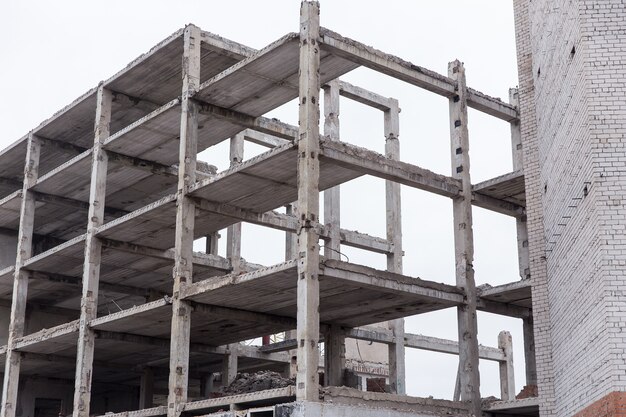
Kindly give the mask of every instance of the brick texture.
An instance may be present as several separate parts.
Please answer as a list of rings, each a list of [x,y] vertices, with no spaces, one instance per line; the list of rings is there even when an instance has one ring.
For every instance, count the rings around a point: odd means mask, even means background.
[[[530,278],[532,286],[532,298],[537,374],[540,403],[540,412],[542,416],[553,416],[554,400],[552,360],[552,354],[547,277],[543,223],[542,192],[543,187],[540,177],[539,153],[535,112],[535,90],[533,74],[533,58],[531,46],[530,20],[529,11],[529,0],[514,0],[514,6],[519,82],[519,93],[520,127],[523,143],[523,166],[525,174],[530,271]]]
[[[573,417],[626,417],[626,393],[622,392],[613,392],[598,400],[584,409],[575,414]]]
[[[528,210],[529,244],[531,248],[531,272],[541,416],[571,416],[594,407],[615,407],[615,397],[623,398],[623,394],[610,394],[626,389],[626,194],[626,0],[515,0],[519,76]],[[585,416],[622,415],[594,413]]]

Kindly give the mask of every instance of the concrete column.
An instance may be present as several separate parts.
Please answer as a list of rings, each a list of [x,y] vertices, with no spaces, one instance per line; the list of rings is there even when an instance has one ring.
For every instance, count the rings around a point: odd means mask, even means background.
[[[205,253],[213,255],[218,255],[219,241],[220,235],[218,232],[214,232],[207,236],[206,237],[206,244]]]
[[[73,407],[73,417],[88,417],[90,413],[91,387],[93,374],[93,362],[95,346],[95,333],[89,327],[89,322],[97,317],[99,281],[102,245],[99,239],[95,236],[95,229],[104,224],[104,213],[106,190],[108,159],[106,151],[102,148],[102,144],[110,133],[112,94],[101,84],[98,89],[91,177],[87,230],[85,244],[82,293],[76,363],[75,384]]]
[[[154,374],[152,368],[146,367],[143,371],[140,382],[139,409],[144,409],[148,408],[153,407],[154,383]]]
[[[527,385],[537,385],[537,377],[533,321],[532,316],[523,320],[523,327],[526,379]],[[521,279],[530,279],[530,256],[529,252],[527,219],[526,214],[516,219],[517,236],[519,267],[520,275]],[[511,133],[513,170],[523,170],[523,146],[520,125],[520,120],[511,123]],[[511,104],[519,108],[519,92],[517,88],[513,88],[509,90],[509,100]]]
[[[319,222],[319,93],[320,89],[319,66],[320,62],[319,29],[319,2],[303,1],[301,5],[300,28],[299,112],[298,161],[298,206],[299,210],[297,308],[297,338],[298,344],[297,357],[296,400],[319,401],[318,381],[319,349],[318,345],[319,333],[319,237],[314,228]]]
[[[451,143],[452,177],[462,181],[462,192],[458,197],[453,199],[453,206],[456,277],[456,285],[465,291],[466,303],[458,308],[458,327],[460,378],[460,397],[462,401],[471,403],[470,411],[477,416],[481,415],[481,406],[479,364],[477,317],[476,308],[477,301],[473,265],[473,260],[472,199],[472,190],[470,174],[469,145],[465,71],[461,62],[456,61],[449,63],[448,76],[457,82],[457,94],[449,100]]]
[[[14,350],[15,339],[23,337],[25,328],[25,316],[27,303],[28,281],[28,272],[22,269],[23,263],[32,256],[35,206],[35,198],[30,189],[37,181],[41,148],[41,142],[31,133],[28,137],[25,165],[25,173],[22,192],[23,194],[20,211],[20,220],[17,244],[17,254],[15,260],[15,269],[6,356],[0,413],[1,417],[15,417],[16,413],[19,379],[21,363],[20,353]]]
[[[513,360],[513,351],[512,338],[510,333],[506,331],[501,331],[498,336],[498,347],[502,350],[507,360],[503,362],[499,362],[501,397],[502,400],[515,400],[515,384]]]
[[[461,388],[461,384],[460,377],[461,369],[460,364],[459,362],[457,369],[454,392],[453,397],[453,401],[460,401],[460,397],[461,393],[460,394]]]
[[[289,370],[290,378],[297,378],[297,357],[296,355],[292,355],[290,358],[290,364],[289,362],[290,368]]]
[[[227,257],[230,261],[232,266],[233,272],[237,273],[241,272],[241,239],[242,223],[237,223],[227,227]],[[244,149],[244,136],[241,132],[230,139],[230,166],[232,167],[238,165],[243,161]]]
[[[387,255],[387,270],[399,274],[403,273],[402,260],[403,256],[402,241],[401,200],[401,185],[392,181],[386,181],[386,231],[387,239],[393,246],[393,252]],[[393,334],[395,342],[388,345],[389,371],[389,384],[392,393],[406,394],[405,380],[404,319],[397,319],[389,322],[389,327]],[[385,152],[388,159],[400,160],[399,129],[399,106],[397,100],[390,99],[391,108],[384,113]]]
[[[241,272],[241,253],[242,223],[237,223],[227,227],[227,257],[231,262],[233,273],[237,273]],[[236,378],[238,366],[237,344],[229,344],[229,354],[224,356],[222,367],[222,383],[224,387],[230,385]],[[244,151],[244,136],[241,132],[230,139],[230,167],[238,165],[243,161]]]
[[[200,74],[201,38],[200,29],[190,24],[184,31],[183,71],[183,81],[181,113],[179,160],[175,241],[175,253],[173,274],[172,321],[168,391],[168,417],[179,417],[188,395],[189,355],[191,307],[187,302],[180,300],[179,295],[184,287],[192,282],[193,274],[193,244],[195,213],[195,204],[186,194],[188,189],[196,180],[198,110],[196,105],[189,99],[189,95],[199,86]]]
[[[297,255],[297,234],[290,232],[286,232],[285,237],[285,261],[296,259]],[[291,215],[297,217],[297,203],[292,203],[285,206],[286,212],[287,215]]]
[[[206,398],[210,397],[211,392],[213,392],[215,375],[214,373],[208,373],[201,376],[200,385],[200,393],[201,397]]]
[[[519,271],[521,279],[526,279],[530,278],[530,263],[528,243],[528,237],[527,220],[525,215],[516,218],[517,236]],[[523,170],[523,151],[520,126],[520,121],[515,121],[510,123],[511,129],[512,159],[513,163],[513,170]],[[514,88],[509,90],[509,100],[512,105],[519,107],[519,98],[518,89]]]
[[[327,259],[340,259],[340,251],[341,247],[340,234],[340,186],[336,186],[324,191],[324,216],[325,226],[329,231],[329,238],[325,240],[324,247],[324,257]],[[324,87],[324,112],[325,116],[324,125],[324,135],[328,140],[339,141],[340,137],[339,112],[340,106],[339,84],[337,80],[333,80]]]
[[[324,377],[325,386],[342,386],[345,367],[346,356],[345,339],[345,333],[341,327],[336,325],[329,325],[327,331],[325,332],[324,343],[325,350],[324,355],[324,359],[325,379]]]
[[[325,386],[341,386],[343,382],[343,377],[345,366],[345,333],[337,326],[329,326],[329,330],[325,334],[324,340],[325,352],[324,356]],[[324,244],[324,258],[329,259],[341,259],[340,214],[340,186],[336,186],[324,192],[324,216],[325,226],[330,233]],[[337,80],[333,80],[324,87],[324,113],[325,117],[324,128],[324,135],[329,140],[340,141],[340,126],[339,122],[340,104],[339,84]]]
[[[523,319],[523,329],[524,347],[525,361],[526,381],[526,385],[537,385],[537,377],[536,358],[535,349],[534,326],[534,322],[532,316]]]
[[[238,343],[228,345],[228,353],[223,357],[222,368],[222,386],[227,387],[236,379],[238,367]]]

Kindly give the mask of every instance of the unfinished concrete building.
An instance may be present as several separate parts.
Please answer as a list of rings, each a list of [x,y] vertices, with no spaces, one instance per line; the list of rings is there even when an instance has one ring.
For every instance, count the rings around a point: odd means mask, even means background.
[[[444,76],[320,27],[318,3],[302,2],[299,33],[288,34],[259,51],[187,25],[0,153],[0,310],[0,354],[3,377],[1,417],[64,415],[177,416],[183,415],[256,416],[469,416],[610,415],[621,399],[623,352],[619,340],[619,277],[608,269],[624,264],[612,251],[623,243],[607,224],[619,195],[602,155],[619,151],[603,145],[622,134],[555,122],[554,118],[590,114],[606,104],[593,81],[576,89],[587,101],[558,86],[575,83],[606,45],[589,27],[600,12],[623,24],[626,13],[620,0],[586,2],[514,0],[521,90],[512,89],[508,104],[466,86],[463,63],[454,60]],[[360,65],[449,99],[451,175],[440,175],[400,160],[398,101],[339,80]],[[448,197],[453,205],[456,286],[402,275],[401,184]],[[508,284],[479,291],[474,284],[472,205],[517,218],[520,275]],[[468,107],[510,123],[514,172],[473,185],[469,157]],[[381,238],[340,228],[340,185],[366,174],[386,180],[387,234]],[[459,369],[453,401],[405,396],[404,348],[425,349],[459,355]],[[539,386],[539,397],[515,399],[510,335],[503,331],[496,348],[478,345],[476,311],[505,315],[523,320],[525,369],[527,386]],[[347,143],[339,134],[339,98],[350,99],[380,110],[385,136],[385,155]],[[240,258],[241,221],[285,231],[285,261],[277,265],[255,265]],[[448,308],[457,309],[458,342],[404,333],[403,317]],[[501,401],[481,402],[478,363],[482,359],[500,363]],[[342,244],[387,255],[387,269],[383,271],[339,259]],[[229,139],[231,167],[222,172],[197,161],[197,153]],[[376,342],[385,349],[385,364],[369,364],[345,351],[352,339]],[[276,371],[286,377],[262,382],[247,392],[227,391],[239,372]],[[298,97],[299,127],[263,116]],[[566,342],[581,317],[593,317],[595,339],[579,333],[573,346]],[[604,297],[601,311],[575,302],[588,290]],[[560,151],[595,137],[575,164]],[[243,145],[249,141],[269,148],[265,153],[245,160]],[[567,45],[567,53],[551,62],[556,29]],[[248,347],[240,341],[281,333],[283,340]],[[583,277],[590,269],[600,275],[596,287]],[[546,117],[541,112],[557,108],[566,100],[565,112]],[[206,251],[194,253],[194,241],[206,237]],[[588,379],[570,362],[583,360]],[[227,257],[218,256],[217,245],[226,241]],[[588,249],[594,262],[576,263]],[[576,25],[558,26],[564,15]],[[218,240],[217,231],[228,228],[226,239]],[[596,321],[615,323],[609,332]],[[556,286],[569,288],[565,298]],[[374,381],[380,389],[367,393]],[[618,65],[608,63],[607,75]],[[598,226],[593,233],[579,229]]]

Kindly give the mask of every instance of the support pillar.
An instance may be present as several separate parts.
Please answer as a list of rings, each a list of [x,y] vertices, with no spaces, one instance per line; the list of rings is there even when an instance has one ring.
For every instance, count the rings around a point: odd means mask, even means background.
[[[231,263],[233,273],[237,273],[241,272],[241,243],[242,223],[240,222],[227,227],[227,257]],[[230,139],[230,166],[232,167],[238,165],[243,161],[244,147],[244,135],[240,133]]]
[[[336,186],[324,191],[324,218],[325,226],[329,232],[329,237],[325,240],[324,247],[324,257],[327,259],[340,259],[341,240],[340,239],[340,186]],[[324,112],[325,116],[324,129],[324,135],[327,140],[336,141],[340,141],[340,132],[339,115],[340,103],[339,84],[337,80],[333,80],[324,87]]]
[[[297,339],[298,343],[297,356],[296,396],[299,401],[319,401],[318,383],[319,349],[318,345],[319,335],[319,237],[315,230],[319,220],[319,95],[320,88],[319,67],[320,62],[319,29],[319,2],[303,1],[301,5],[300,28],[299,116],[298,157],[298,206],[299,210],[298,249],[297,320]]]
[[[460,394],[461,386],[460,375],[461,369],[460,364],[459,362],[457,369],[454,392],[453,397],[453,401],[460,401]]]
[[[330,326],[324,337],[324,363],[325,375],[324,382],[326,386],[342,386],[345,366],[345,334],[339,326]],[[325,226],[330,233],[324,244],[324,258],[329,259],[341,259],[340,212],[340,186],[336,186],[324,191],[324,216]],[[340,141],[340,126],[339,122],[340,104],[339,84],[337,80],[333,80],[324,87],[324,113],[325,117],[324,132],[326,139],[334,141]]]
[[[523,319],[523,327],[524,347],[526,378],[526,385],[537,385],[537,376],[533,320],[532,316]],[[516,219],[517,236],[519,267],[520,275],[521,279],[530,279],[530,257],[528,239],[527,217],[524,215]],[[520,120],[511,123],[511,133],[513,170],[523,170],[523,148],[520,125]],[[517,88],[513,88],[509,90],[509,100],[511,104],[519,108],[519,93]]]
[[[285,232],[285,261],[296,259],[297,255],[297,234],[290,232]],[[285,206],[286,214],[291,215],[297,217],[297,212],[298,212],[296,203],[292,203]]]
[[[223,358],[222,367],[222,386],[227,387],[236,379],[238,367],[238,343],[228,345],[228,350],[226,354]]]
[[[453,204],[456,280],[456,285],[464,291],[466,298],[466,303],[457,308],[460,372],[460,395],[461,401],[471,403],[470,410],[476,416],[481,416],[481,407],[478,342],[477,337],[477,315],[476,308],[477,300],[474,276],[473,263],[472,197],[472,189],[470,171],[467,105],[467,91],[465,79],[465,69],[459,60],[449,63],[448,76],[457,82],[457,88],[456,95],[449,100],[451,143],[452,177],[461,180],[462,186],[461,194],[453,200]]]
[[[95,229],[104,224],[104,214],[106,191],[108,156],[102,145],[110,133],[112,93],[101,84],[98,89],[91,177],[87,230],[85,244],[82,294],[77,349],[73,413],[73,417],[89,417],[90,412],[91,389],[93,374],[93,362],[95,346],[95,333],[89,326],[90,321],[97,317],[99,282],[102,244],[100,240],[95,236]]]
[[[402,262],[403,255],[402,242],[401,203],[401,184],[391,181],[386,181],[386,230],[387,240],[392,244],[393,252],[387,255],[387,270],[401,275],[403,271]],[[389,382],[391,393],[406,394],[405,373],[404,319],[396,319],[387,323],[394,336],[394,343],[388,344]],[[399,129],[399,106],[397,100],[390,99],[391,106],[384,114],[385,151],[387,159],[400,160]]]
[[[218,256],[219,240],[220,236],[219,232],[215,232],[210,234],[211,235],[206,236],[206,242],[205,253],[207,254],[214,255]]]
[[[21,268],[24,262],[32,256],[35,206],[35,198],[30,188],[37,182],[41,147],[41,143],[31,132],[28,137],[25,165],[25,173],[23,185],[23,194],[20,211],[20,220],[18,236],[11,309],[2,392],[2,401],[0,409],[0,417],[15,417],[16,413],[18,390],[21,362],[21,354],[14,349],[15,339],[24,336],[29,273]]]
[[[325,349],[324,356],[324,367],[325,371],[324,378],[324,386],[342,386],[346,360],[345,355],[346,351],[345,346],[345,332],[340,326],[334,325],[329,325],[324,337],[324,345]]]
[[[209,398],[211,393],[213,392],[214,387],[215,373],[208,373],[201,376],[200,385],[200,393],[201,397],[205,398]]]
[[[173,272],[172,321],[170,355],[170,364],[168,388],[168,417],[178,417],[181,413],[188,396],[189,356],[191,309],[190,303],[180,299],[180,294],[184,287],[192,283],[193,273],[192,267],[195,212],[195,206],[192,199],[187,196],[188,189],[196,180],[196,172],[198,111],[197,107],[189,97],[198,87],[200,78],[201,34],[200,29],[189,24],[184,30],[183,80],[180,133],[179,164],[176,218],[174,267]]]
[[[242,223],[240,222],[227,227],[227,257],[231,264],[233,273],[241,273],[241,249]],[[222,383],[224,387],[229,385],[236,379],[238,365],[237,348],[237,344],[228,344],[229,353],[224,356],[222,370]],[[230,167],[238,165],[243,161],[244,151],[244,135],[241,132],[230,139]]]
[[[501,400],[506,401],[515,399],[515,384],[513,360],[513,347],[511,334],[506,331],[501,331],[498,336],[498,348],[502,350],[505,356],[506,360],[502,362],[499,362],[500,381],[501,393]]]
[[[293,260],[297,258],[298,247],[297,234],[290,232],[285,232],[285,261]],[[288,368],[288,372],[289,378],[293,378],[296,376],[295,355],[295,351],[293,350],[288,351],[292,356]],[[285,206],[287,216],[290,215],[297,217],[297,203],[293,203]],[[295,339],[297,337],[295,329],[284,331],[284,340]]]
[[[154,383],[154,374],[152,368],[146,367],[143,371],[140,382],[140,390],[139,405],[139,409],[144,409],[153,407]]]
[[[525,361],[526,381],[526,385],[537,385],[537,374],[535,348],[534,327],[533,317],[531,316],[523,319],[523,329],[524,347]]]
[[[530,279],[530,263],[528,241],[528,235],[527,220],[525,215],[516,218],[519,271],[521,279]],[[512,151],[513,171],[523,170],[523,149],[520,126],[519,120],[511,123],[511,137]],[[509,100],[512,105],[519,107],[519,98],[518,89],[514,88],[509,90]]]

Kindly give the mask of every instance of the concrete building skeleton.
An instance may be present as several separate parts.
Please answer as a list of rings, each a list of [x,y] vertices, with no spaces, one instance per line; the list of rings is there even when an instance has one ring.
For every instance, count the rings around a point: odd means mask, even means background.
[[[545,337],[545,328],[533,330],[533,318],[544,320],[545,310],[533,311],[542,287],[540,268],[539,213],[527,213],[525,172],[533,167],[524,133],[532,113],[518,113],[533,100],[512,89],[509,104],[466,86],[463,64],[454,60],[445,76],[346,38],[319,26],[319,4],[302,2],[299,30],[258,51],[187,25],[0,153],[0,226],[5,247],[0,274],[0,302],[9,315],[7,343],[0,348],[4,376],[0,417],[32,416],[35,398],[52,399],[72,395],[64,411],[78,417],[114,411],[126,416],[239,415],[247,408],[247,416],[327,416],[535,415],[552,410],[545,369],[535,367],[535,335]],[[443,176],[400,160],[399,103],[338,79],[361,65],[449,99],[451,176]],[[456,285],[446,285],[403,275],[400,184],[449,197],[453,203]],[[479,291],[473,281],[472,205],[517,218],[521,280]],[[471,183],[467,115],[469,107],[510,123],[514,172],[477,184]],[[339,185],[364,174],[386,179],[387,236],[374,237],[339,227]],[[459,369],[454,401],[405,397],[404,347],[420,348],[459,355]],[[501,333],[498,348],[478,346],[476,315],[477,310],[523,319],[527,385],[539,385],[541,397],[515,400],[510,334]],[[346,338],[387,344],[389,393],[367,393],[345,387]],[[385,155],[341,141],[338,116],[340,96],[381,110],[385,133]],[[251,265],[240,258],[241,221],[286,231],[285,263],[269,266]],[[214,374],[219,373],[225,386],[243,369],[276,369],[296,375],[296,386],[209,399]],[[457,308],[459,343],[404,333],[403,317],[448,308]],[[500,362],[502,400],[484,406],[480,398],[479,358]],[[197,153],[230,138],[232,167],[219,173],[196,161]],[[387,255],[386,272],[340,260],[341,244]],[[299,126],[291,126],[263,115],[295,98],[299,98]],[[240,345],[239,341],[286,331],[294,338],[261,347]],[[519,55],[523,50],[526,2],[516,0]],[[245,161],[243,151],[246,140],[268,147],[269,151]],[[218,230],[228,228],[226,259],[217,255]],[[206,252],[193,252],[194,240],[207,237]],[[324,92],[324,129],[320,132],[320,94]],[[324,224],[320,224],[319,192],[324,192]],[[153,404],[158,394],[168,396],[163,406]],[[107,311],[108,301],[114,299],[119,311]],[[318,383],[320,364],[324,371],[324,389]],[[320,363],[319,340],[324,341],[325,355]],[[520,70],[522,92],[528,87]],[[287,205],[286,215],[274,210]]]

